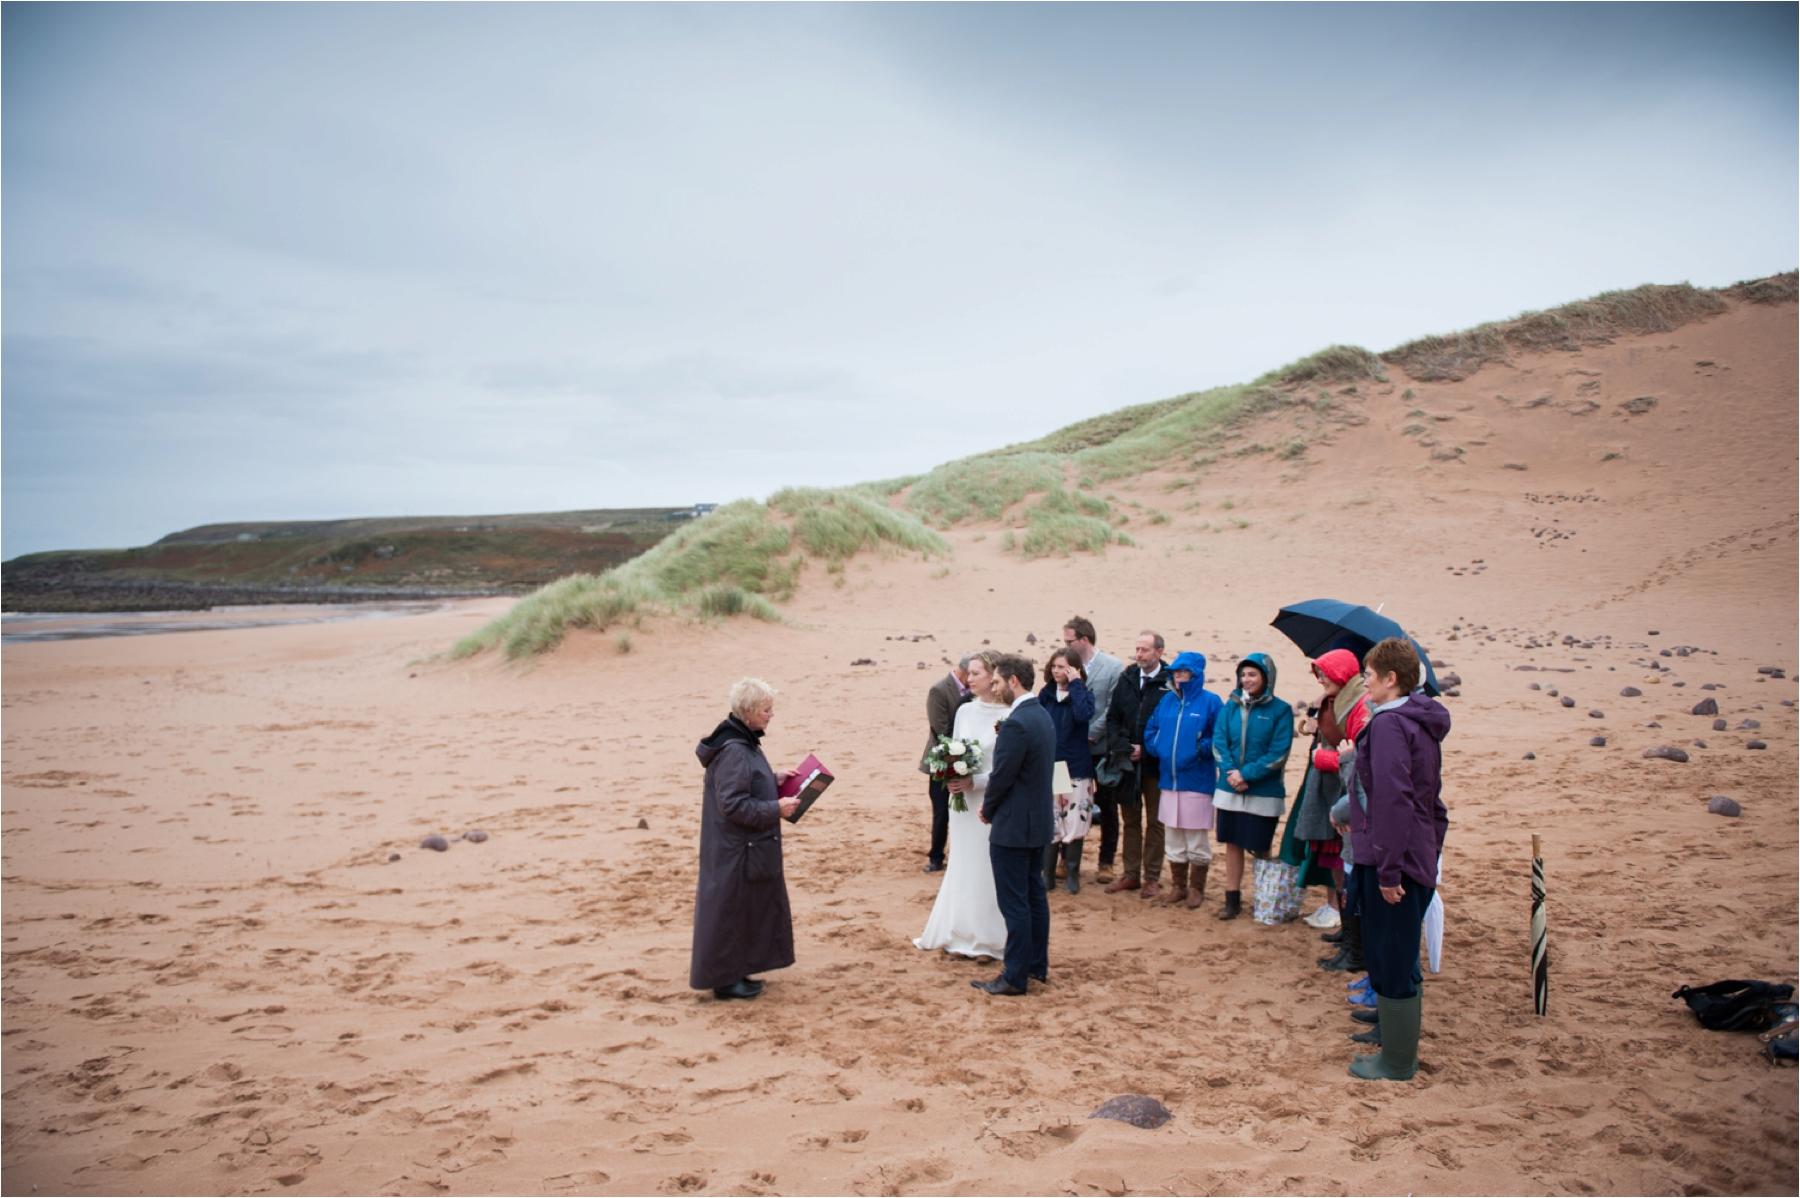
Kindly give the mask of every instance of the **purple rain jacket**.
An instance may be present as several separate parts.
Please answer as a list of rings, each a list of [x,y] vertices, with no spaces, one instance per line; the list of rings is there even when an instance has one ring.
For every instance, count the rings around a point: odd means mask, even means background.
[[[1360,789],[1352,788],[1350,823],[1356,867],[1375,869],[1379,886],[1399,885],[1403,875],[1421,886],[1436,886],[1438,863],[1448,824],[1447,811],[1441,799],[1441,743],[1451,727],[1450,713],[1442,704],[1415,692],[1399,707],[1376,713],[1356,739],[1355,770]]]

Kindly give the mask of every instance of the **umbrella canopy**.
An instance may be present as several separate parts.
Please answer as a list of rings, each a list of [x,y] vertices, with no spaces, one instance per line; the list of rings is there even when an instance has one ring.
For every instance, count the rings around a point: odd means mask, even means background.
[[[1360,662],[1377,642],[1390,637],[1403,637],[1413,645],[1421,661],[1423,684],[1428,694],[1435,696],[1441,693],[1429,656],[1423,647],[1396,622],[1366,607],[1332,599],[1320,598],[1297,603],[1281,608],[1271,625],[1286,636],[1312,660],[1333,649],[1344,648],[1351,650]]]

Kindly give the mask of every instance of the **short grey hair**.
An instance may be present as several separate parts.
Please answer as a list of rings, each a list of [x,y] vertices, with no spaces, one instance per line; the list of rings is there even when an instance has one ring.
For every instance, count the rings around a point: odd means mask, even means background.
[[[959,658],[957,668],[961,670],[966,671],[974,655],[969,653],[965,653]]]
[[[1147,629],[1140,632],[1140,637],[1145,636],[1150,636],[1153,640],[1153,644],[1159,653],[1165,648],[1165,641],[1162,635],[1152,630]]]
[[[774,688],[760,678],[746,677],[734,683],[729,692],[729,706],[732,714],[744,719],[772,703],[777,693]]]

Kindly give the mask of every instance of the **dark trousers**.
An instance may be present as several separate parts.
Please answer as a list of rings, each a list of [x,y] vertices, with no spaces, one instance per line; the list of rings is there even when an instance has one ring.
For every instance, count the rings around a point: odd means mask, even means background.
[[[928,858],[930,865],[939,866],[944,865],[949,821],[949,792],[945,783],[933,780],[929,785],[929,793],[932,809],[932,819],[930,843]]]
[[[1115,861],[1119,839],[1119,790],[1133,780],[1129,774],[1119,784],[1097,784],[1095,799],[1095,821],[1100,831],[1100,840],[1098,860],[1101,865],[1110,865]]]
[[[1398,903],[1389,903],[1380,893],[1376,868],[1358,865],[1353,874],[1358,892],[1364,956],[1372,989],[1378,996],[1390,999],[1409,999],[1417,995],[1421,975],[1419,964],[1423,917],[1436,888],[1422,885],[1409,877],[1403,879],[1404,895]]]
[[[1007,983],[1018,989],[1025,989],[1030,975],[1047,975],[1050,913],[1042,868],[1043,846],[1024,848],[998,845],[990,842],[990,858],[993,870],[997,902],[1007,929],[1002,976]]]

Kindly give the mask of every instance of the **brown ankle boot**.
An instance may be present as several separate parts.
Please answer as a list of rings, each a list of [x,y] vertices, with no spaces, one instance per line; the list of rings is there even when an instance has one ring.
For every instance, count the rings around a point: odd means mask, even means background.
[[[1170,862],[1171,886],[1159,901],[1172,906],[1185,902],[1188,894],[1187,884],[1188,866],[1185,862]]]
[[[1187,909],[1197,909],[1202,905],[1207,877],[1209,870],[1209,863],[1198,863],[1191,866],[1190,887],[1186,902]]]

